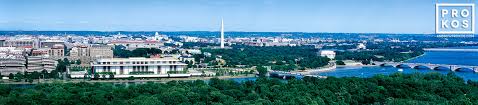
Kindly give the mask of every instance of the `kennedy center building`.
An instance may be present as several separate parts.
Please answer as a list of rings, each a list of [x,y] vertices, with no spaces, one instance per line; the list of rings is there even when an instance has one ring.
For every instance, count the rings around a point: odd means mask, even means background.
[[[136,58],[114,58],[98,59],[92,63],[94,73],[103,74],[113,73],[115,78],[126,78],[131,76],[136,77],[171,77],[171,74],[178,76],[181,76],[177,73],[179,73],[185,69],[187,64],[183,63],[179,59],[171,58],[147,58],[140,57]]]

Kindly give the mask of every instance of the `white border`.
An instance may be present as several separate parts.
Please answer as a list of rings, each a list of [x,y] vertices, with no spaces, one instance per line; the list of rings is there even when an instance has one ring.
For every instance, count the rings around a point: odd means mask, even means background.
[[[435,30],[436,34],[474,34],[475,32],[475,4],[471,3],[470,4],[464,3],[437,3],[435,6],[435,12],[436,10],[435,17]],[[439,15],[438,16],[439,12],[438,8],[441,6],[443,7],[450,6],[471,6],[472,10],[473,11],[469,13],[472,13],[472,27],[471,31],[442,31],[438,30],[439,28],[438,22],[439,23],[438,19]]]

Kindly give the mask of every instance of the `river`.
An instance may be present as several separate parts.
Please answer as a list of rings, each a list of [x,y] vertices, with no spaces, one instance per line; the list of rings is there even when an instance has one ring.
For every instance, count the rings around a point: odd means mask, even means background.
[[[369,77],[373,76],[377,74],[390,74],[398,72],[409,73],[423,73],[436,72],[446,74],[450,72],[449,70],[441,70],[419,69],[409,69],[403,68],[403,71],[399,71],[400,68],[390,67],[339,67],[332,71],[319,73],[316,75],[324,76],[347,77]],[[427,51],[423,56],[407,61],[411,63],[423,63],[444,64],[467,65],[471,65],[478,66],[478,52],[471,52],[437,51]],[[455,72],[455,74],[467,80],[471,80],[478,81],[478,73],[475,73],[471,71],[465,71]],[[474,46],[472,47],[456,47],[462,49],[478,49],[478,46]]]

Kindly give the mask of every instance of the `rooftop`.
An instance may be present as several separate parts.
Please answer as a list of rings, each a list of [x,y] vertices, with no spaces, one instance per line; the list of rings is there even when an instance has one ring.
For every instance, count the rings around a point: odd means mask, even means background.
[[[137,57],[131,57],[129,58],[109,58],[99,59],[96,61],[126,61],[124,60],[133,61],[178,61],[180,60],[172,57],[157,58],[153,58]]]

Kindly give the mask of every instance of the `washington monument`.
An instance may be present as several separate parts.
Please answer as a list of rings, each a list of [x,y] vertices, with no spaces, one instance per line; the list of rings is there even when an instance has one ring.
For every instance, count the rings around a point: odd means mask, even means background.
[[[220,32],[221,30],[220,36],[221,34],[220,39],[220,45],[221,43],[220,48],[224,48],[224,26],[223,19],[221,19],[221,28]]]

